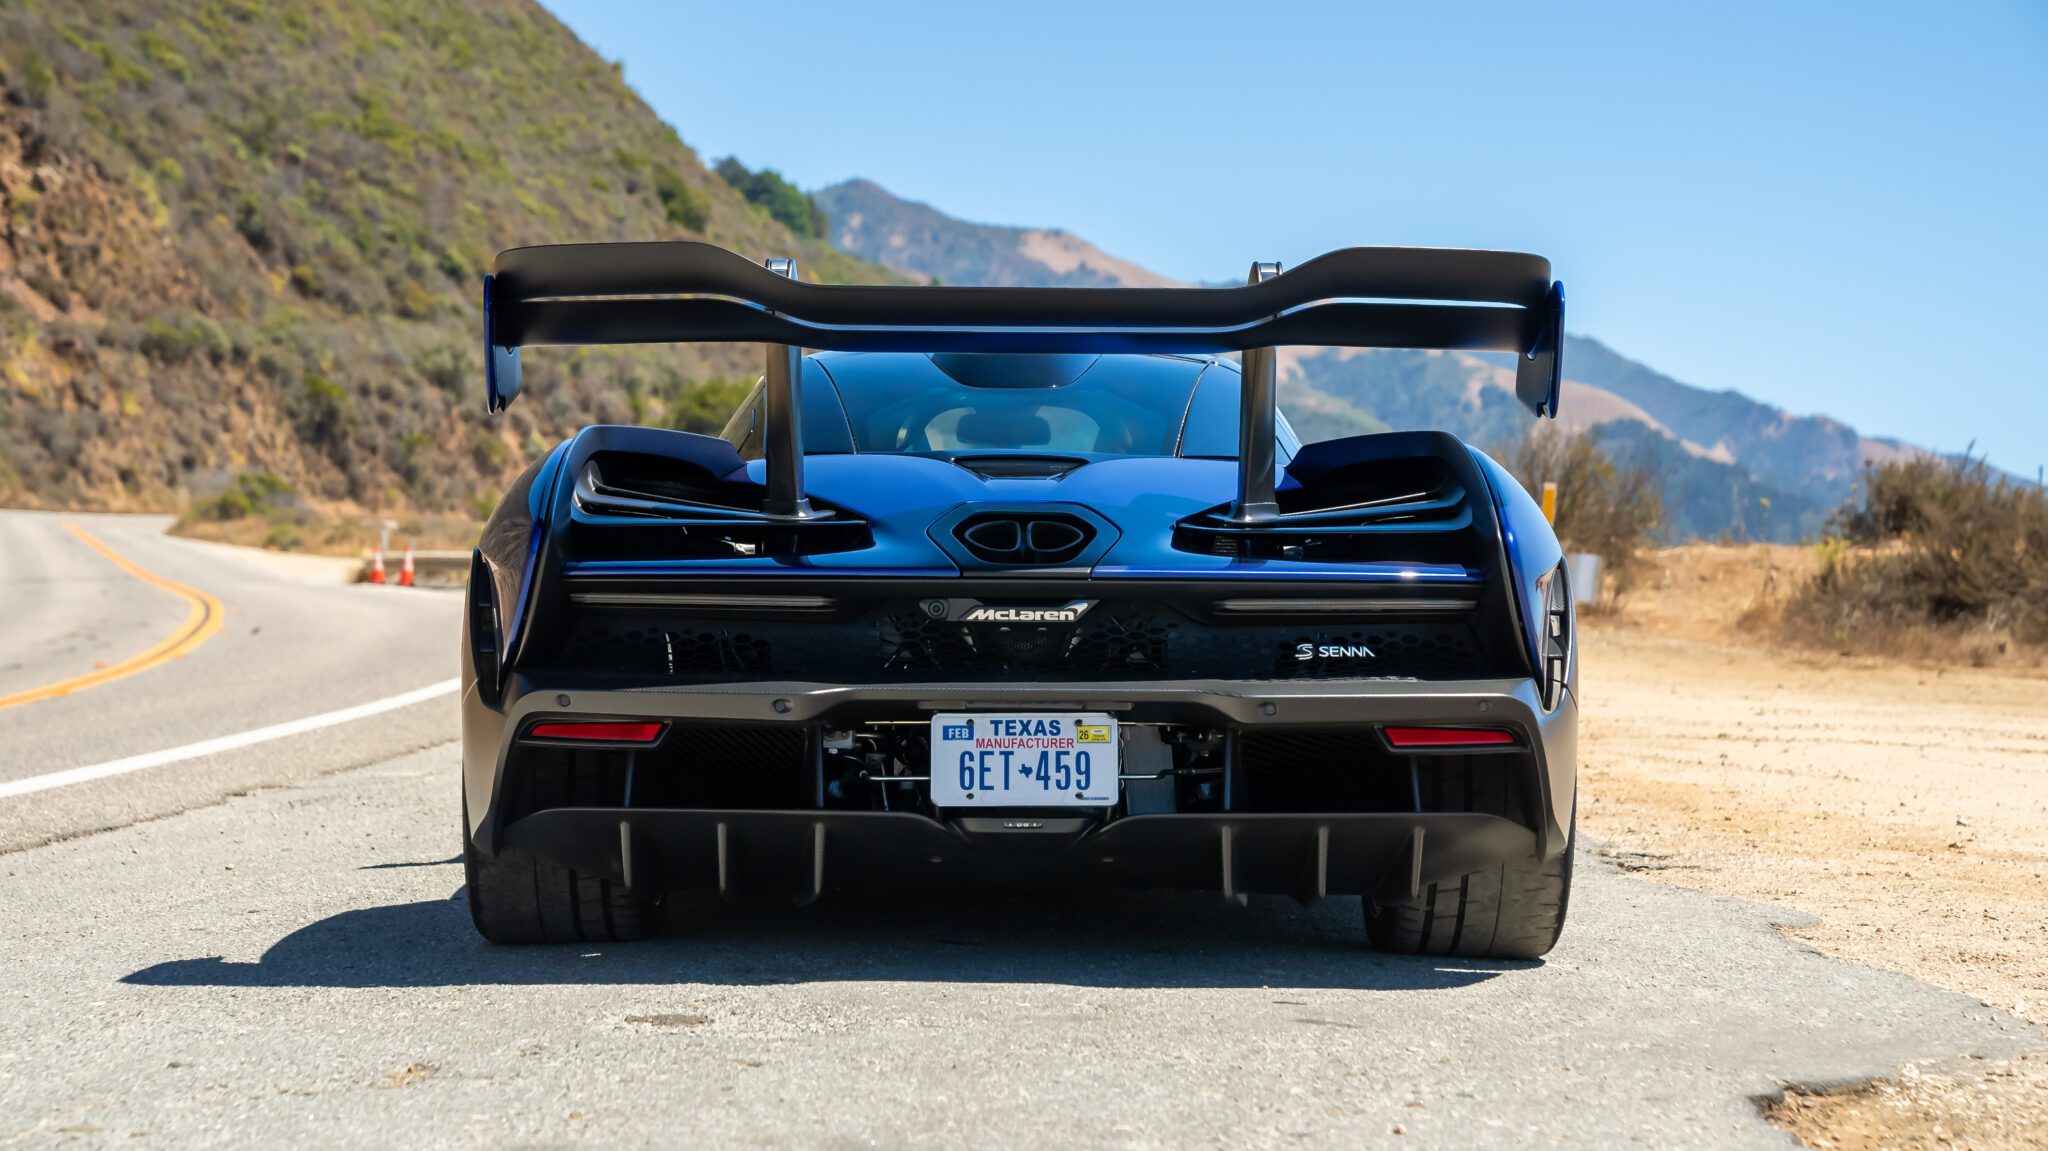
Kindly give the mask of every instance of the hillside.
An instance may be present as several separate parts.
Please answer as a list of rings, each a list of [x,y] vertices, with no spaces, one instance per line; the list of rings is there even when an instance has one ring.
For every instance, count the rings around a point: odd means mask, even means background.
[[[1861,477],[1865,463],[1906,455],[1926,454],[1921,448],[1860,436],[1853,427],[1825,416],[1799,416],[1732,390],[1712,391],[1685,384],[1623,356],[1591,337],[1567,336],[1566,356],[1574,377],[1632,401],[1685,441],[1705,447],[1716,458],[1738,461],[1760,479],[1790,489],[1842,499]]]
[[[754,351],[728,348],[533,354],[523,401],[495,422],[480,416],[479,277],[498,248],[544,241],[704,238],[752,255],[794,254],[810,279],[893,278],[814,239],[800,239],[716,175],[628,88],[622,75],[531,0],[322,3],[306,0],[18,0],[0,8],[0,230],[0,503],[172,509],[246,471],[277,474],[313,503],[360,509],[480,509],[549,438],[589,420],[707,421],[692,383],[754,371]]]
[[[1909,445],[1860,437],[1853,428],[1823,416],[1798,416],[1731,390],[1715,392],[1685,384],[1619,354],[1591,337],[1570,336],[1561,424],[1596,435],[1611,451],[1641,459],[1666,481],[1667,530],[1676,538],[1715,537],[1791,540],[1818,530],[1827,513],[1845,498],[1866,462],[1925,453]],[[1393,427],[1440,427],[1481,445],[1498,444],[1525,431],[1529,422],[1514,399],[1505,357],[1392,350],[1285,349],[1282,354],[1283,404],[1305,438],[1317,439]],[[1067,233],[974,223],[896,196],[868,180],[849,180],[815,194],[831,218],[830,236],[839,247],[914,278],[961,284],[1133,286],[1171,282]],[[1079,261],[1044,259],[1032,236],[1059,236],[1063,250],[1089,253]]]

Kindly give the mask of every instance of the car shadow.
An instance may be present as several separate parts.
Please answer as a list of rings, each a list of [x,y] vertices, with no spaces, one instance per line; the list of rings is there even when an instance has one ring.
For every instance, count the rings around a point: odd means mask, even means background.
[[[248,964],[212,956],[161,962],[122,978],[124,983],[148,986],[302,987],[377,988],[492,985],[708,984],[744,986],[849,981],[1057,984],[1111,988],[1336,988],[1366,990],[1448,990],[1542,964],[1382,955],[1365,945],[1358,900],[1332,900],[1308,908],[1282,898],[1255,898],[1244,907],[1201,893],[1111,892],[1052,895],[841,894],[804,908],[768,901],[672,903],[659,936],[639,943],[501,947],[484,943],[473,931],[462,889],[449,898],[347,911],[293,931]]]

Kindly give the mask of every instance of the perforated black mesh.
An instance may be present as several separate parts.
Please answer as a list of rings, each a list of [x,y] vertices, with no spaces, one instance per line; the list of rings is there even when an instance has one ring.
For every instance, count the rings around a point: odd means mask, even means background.
[[[579,622],[563,651],[564,662],[579,668],[618,669],[680,677],[725,676],[765,676],[775,671],[771,641],[750,631],[747,627],[708,627],[672,624],[628,617],[598,616]]]
[[[1240,739],[1233,808],[1246,811],[1357,811],[1389,806],[1381,798],[1396,794],[1408,781],[1404,770],[1398,780],[1392,777],[1390,760],[1379,752],[1369,728],[1245,732]]]
[[[842,621],[664,619],[616,612],[584,612],[574,623],[558,661],[578,672],[610,673],[653,682],[695,682],[764,677],[831,682],[954,679],[966,681],[1200,678],[1311,680],[1373,678],[1446,679],[1486,675],[1485,659],[1466,622],[1415,621],[1358,626],[1201,622],[1163,605],[1103,600],[1075,624],[998,624],[934,620],[907,598]]]

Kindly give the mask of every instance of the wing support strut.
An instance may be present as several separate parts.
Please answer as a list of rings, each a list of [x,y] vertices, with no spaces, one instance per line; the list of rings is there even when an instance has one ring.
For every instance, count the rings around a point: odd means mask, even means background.
[[[1278,517],[1275,489],[1277,418],[1277,353],[1273,346],[1246,349],[1241,356],[1242,383],[1237,494],[1228,518],[1233,525],[1248,526],[1268,522]],[[1248,277],[1247,286],[1258,285],[1281,274],[1280,262],[1254,262]]]
[[[805,472],[801,414],[801,385],[803,348],[791,344],[768,343],[764,379],[764,453],[767,492],[761,509],[767,516],[799,520],[824,518],[812,508],[805,493]],[[794,281],[799,277],[795,260],[773,257],[764,262],[770,272]]]

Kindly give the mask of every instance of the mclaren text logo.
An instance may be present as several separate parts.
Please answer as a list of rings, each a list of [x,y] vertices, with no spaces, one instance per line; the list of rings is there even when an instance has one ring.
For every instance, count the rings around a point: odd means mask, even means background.
[[[1077,623],[1098,601],[1075,600],[1062,604],[992,604],[974,599],[950,599],[933,597],[923,600],[920,606],[925,615],[932,620],[969,623],[1008,624],[1033,623]]]
[[[1361,644],[1324,644],[1302,643],[1294,647],[1294,658],[1298,661],[1310,661],[1318,659],[1366,659],[1377,658],[1368,646]]]
[[[1001,607],[982,605],[975,606],[959,618],[966,622],[1013,623],[1076,623],[1093,605],[1093,601],[1076,600],[1057,607]]]

